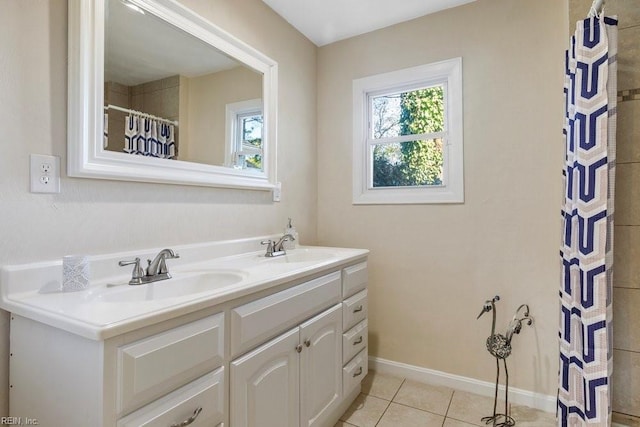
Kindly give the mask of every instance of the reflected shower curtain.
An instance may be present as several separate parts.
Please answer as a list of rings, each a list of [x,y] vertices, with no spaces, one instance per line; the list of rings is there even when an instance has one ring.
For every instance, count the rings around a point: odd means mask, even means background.
[[[607,426],[611,424],[612,316],[613,218],[615,169],[616,93],[617,20],[611,18],[594,17],[578,23],[566,57],[565,98],[566,113],[564,131],[566,155],[563,175],[565,190],[563,211],[562,279],[560,289],[561,306],[559,331],[560,343],[560,355],[558,401],[558,426]]]
[[[104,113],[103,116],[103,147],[105,150],[108,146],[108,122],[109,117],[108,113]]]
[[[175,140],[175,129],[174,125],[165,123],[152,118],[137,115],[133,113],[125,117],[125,146],[124,151],[128,153],[161,158],[173,159],[176,157]]]

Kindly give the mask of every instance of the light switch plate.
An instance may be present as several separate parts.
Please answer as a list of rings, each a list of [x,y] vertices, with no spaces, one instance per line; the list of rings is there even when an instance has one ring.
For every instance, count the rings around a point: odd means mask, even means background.
[[[282,184],[281,182],[277,182],[275,187],[273,190],[273,201],[276,202],[280,202],[281,200]]]
[[[30,191],[33,193],[60,193],[60,157],[48,155],[30,154]]]

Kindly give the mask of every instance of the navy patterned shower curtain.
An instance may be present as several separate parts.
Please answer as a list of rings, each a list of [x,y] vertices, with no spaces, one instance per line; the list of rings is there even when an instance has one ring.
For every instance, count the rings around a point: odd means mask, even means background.
[[[124,152],[132,154],[162,158],[171,159],[176,159],[175,128],[173,124],[168,124],[156,119],[136,114],[132,112],[125,119],[125,143]]]
[[[560,345],[560,360],[557,410],[559,426],[609,426],[611,422],[612,312],[613,210],[615,175],[616,87],[617,19],[596,16],[577,23],[576,30],[566,55],[565,100],[566,112],[564,131],[566,155],[563,173],[565,192],[562,214],[564,222],[561,253],[562,261],[562,275],[560,289],[561,306],[559,331]]]

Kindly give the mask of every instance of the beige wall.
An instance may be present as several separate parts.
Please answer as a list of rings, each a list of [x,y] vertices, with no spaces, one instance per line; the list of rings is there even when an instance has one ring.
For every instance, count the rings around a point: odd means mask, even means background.
[[[0,123],[4,133],[0,158],[0,265],[55,259],[70,253],[98,254],[139,248],[168,247],[179,244],[259,235],[281,232],[288,217],[293,217],[303,243],[316,243],[316,47],[259,0],[183,0],[184,4],[279,62],[279,116],[278,143],[278,178],[283,184],[282,203],[271,203],[271,193],[262,192],[69,178],[63,175],[60,195],[29,194],[28,166],[30,153],[50,154],[62,156],[62,166],[66,163],[67,2],[63,0],[3,0],[0,16],[0,79]],[[0,415],[7,415],[8,383],[8,314],[0,311]]]
[[[188,97],[187,124],[190,137],[188,144],[188,156],[187,160],[216,165],[224,165],[225,158],[226,105],[230,103],[262,98],[262,75],[246,67],[238,67],[233,69],[189,79],[188,88]]]
[[[132,85],[130,90],[131,96],[130,108],[143,112],[170,120],[179,120],[180,75],[173,76],[133,86]]]
[[[108,144],[106,149],[112,151],[122,152],[125,146],[125,119],[128,113],[110,108],[108,111]],[[130,103],[130,87],[119,83],[118,82],[105,82],[104,101],[104,105],[114,105],[126,108],[131,108]]]
[[[502,298],[498,305],[498,327],[502,334],[518,305],[528,303],[536,323],[514,339],[514,352],[509,361],[511,386],[555,396],[558,364],[558,299],[563,107],[563,61],[567,38],[568,4],[554,0],[482,0],[320,48],[318,59],[318,243],[332,245],[370,248],[370,353],[374,356],[487,381],[495,381],[495,361],[485,350],[485,338],[490,334],[490,315],[476,320],[484,301],[499,293]],[[465,204],[446,205],[353,206],[351,202],[352,140],[352,79],[460,56],[463,60],[465,185]]]
[[[618,91],[617,147],[614,266],[613,323],[614,336],[613,373],[613,410],[640,417],[640,225],[640,49],[640,9],[637,0],[607,0],[605,8],[606,16],[619,16]],[[570,0],[570,31],[574,30],[576,22],[584,18],[591,4],[589,0]]]

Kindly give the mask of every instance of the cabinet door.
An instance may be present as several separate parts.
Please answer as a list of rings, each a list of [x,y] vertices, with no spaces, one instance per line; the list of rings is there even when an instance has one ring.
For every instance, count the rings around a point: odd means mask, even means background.
[[[303,347],[301,354],[300,370],[301,380],[301,427],[314,427],[326,424],[326,417],[339,405],[342,395],[342,308],[339,304],[311,319],[300,326],[300,337]]]
[[[299,355],[297,349],[299,342],[299,328],[295,328],[236,360],[231,363],[231,369],[230,424],[234,427],[299,427]]]

